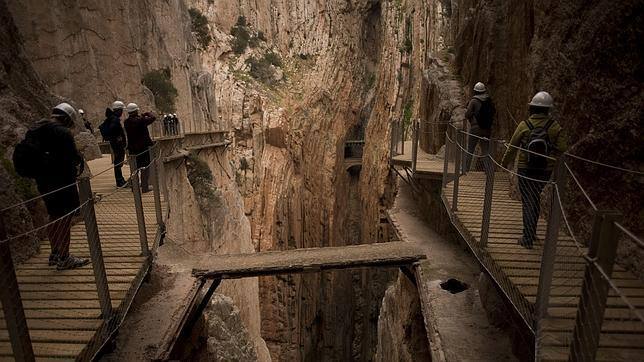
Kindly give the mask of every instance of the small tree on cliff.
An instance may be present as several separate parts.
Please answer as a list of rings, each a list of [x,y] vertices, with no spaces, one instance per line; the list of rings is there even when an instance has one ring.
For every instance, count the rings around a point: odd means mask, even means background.
[[[178,93],[177,89],[174,86],[171,81],[171,73],[169,68],[161,68],[163,69],[154,70],[147,73],[143,76],[142,83],[154,94],[155,104],[158,110],[164,113],[171,113],[175,112],[175,104]]]
[[[232,50],[237,54],[243,54],[249,44],[250,38],[251,40],[251,35],[247,28],[247,22],[245,16],[240,16],[237,21],[236,25],[231,28],[231,34],[233,38],[231,42]]]
[[[195,35],[202,49],[206,49],[212,41],[212,37],[208,26],[208,20],[206,16],[199,10],[195,8],[189,8],[189,14],[191,18],[191,25],[192,31]]]

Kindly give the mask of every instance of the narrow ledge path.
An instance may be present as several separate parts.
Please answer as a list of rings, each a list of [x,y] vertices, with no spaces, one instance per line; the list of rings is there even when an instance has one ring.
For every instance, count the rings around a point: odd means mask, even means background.
[[[469,252],[456,241],[447,240],[436,233],[423,218],[414,200],[412,191],[408,185],[402,182],[393,208],[390,212],[393,223],[400,233],[404,241],[416,243],[427,255],[427,259],[421,262],[422,274],[422,289],[428,292],[424,299],[429,300],[429,310],[426,317],[440,340],[442,351],[447,361],[515,361],[509,337],[501,330],[492,325],[488,320],[479,297],[478,281],[480,270],[476,261]],[[453,294],[441,288],[440,284],[450,278],[454,278],[468,284],[469,288],[461,293]]]

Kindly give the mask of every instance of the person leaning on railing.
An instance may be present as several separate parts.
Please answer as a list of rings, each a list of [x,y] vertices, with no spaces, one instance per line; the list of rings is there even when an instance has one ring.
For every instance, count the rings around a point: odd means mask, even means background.
[[[567,150],[567,142],[561,125],[555,120],[550,117],[549,113],[554,104],[551,96],[546,92],[538,92],[529,104],[529,119],[520,123],[517,127],[510,141],[510,145],[505,152],[501,164],[506,167],[515,160],[517,149],[521,148],[518,161],[519,189],[521,195],[523,219],[523,235],[517,242],[525,248],[531,249],[536,239],[536,231],[540,210],[540,195],[550,177],[556,161],[555,157],[560,155]],[[539,156],[541,154],[549,157]]]
[[[75,183],[78,176],[83,172],[84,164],[82,157],[76,147],[74,139],[70,130],[74,125],[76,112],[72,106],[67,103],[62,103],[54,107],[50,120],[42,120],[38,122],[27,133],[24,140],[16,146],[13,157],[13,161],[17,172],[22,176],[34,178],[45,205],[51,221],[47,229],[51,250],[49,258],[49,266],[55,266],[60,270],[77,268],[88,264],[90,260],[73,256],[69,253],[71,237],[70,233],[73,215],[78,214],[80,208],[79,195]]]
[[[149,170],[147,167],[150,163],[150,154],[149,150],[153,143],[148,130],[147,126],[156,121],[156,116],[148,111],[140,115],[138,105],[134,103],[129,103],[126,108],[128,116],[124,123],[128,141],[128,150],[130,155],[136,155],[136,163],[138,168],[146,167],[142,170],[141,179],[141,189],[144,194],[150,191],[148,182],[149,176]]]

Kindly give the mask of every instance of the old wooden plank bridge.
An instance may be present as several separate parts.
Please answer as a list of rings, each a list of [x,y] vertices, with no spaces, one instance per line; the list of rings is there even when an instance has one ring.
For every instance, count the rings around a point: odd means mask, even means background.
[[[214,256],[198,268],[193,270],[193,274],[198,280],[187,298],[181,313],[182,317],[169,329],[161,345],[157,360],[171,360],[176,358],[174,348],[178,341],[188,336],[193,326],[222,280],[282,274],[303,273],[314,273],[323,271],[375,267],[397,267],[415,283],[417,271],[415,267],[418,261],[427,258],[419,246],[408,242],[387,242],[381,243],[334,247],[306,248],[243,254],[223,255]]]

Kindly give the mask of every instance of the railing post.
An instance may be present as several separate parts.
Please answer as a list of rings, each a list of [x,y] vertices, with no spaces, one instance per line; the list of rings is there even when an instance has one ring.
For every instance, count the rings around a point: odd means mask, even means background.
[[[392,164],[394,155],[394,144],[395,140],[394,131],[394,123],[391,123],[390,126],[390,159],[389,157],[390,164]]]
[[[447,185],[448,179],[449,164],[450,150],[451,148],[448,136],[449,128],[448,128],[445,133],[445,142],[444,155],[443,176],[442,189],[443,191],[446,185]]]
[[[494,153],[492,147],[494,147],[494,142],[484,140],[484,142],[488,142],[488,148],[489,152],[484,159],[485,177],[486,175],[485,191],[483,209],[482,221],[480,239],[480,247],[486,247],[488,242],[489,231],[491,216],[491,212],[493,196],[495,173],[495,166],[491,159]]]
[[[458,211],[458,203],[459,181],[461,173],[461,165],[462,157],[463,153],[461,148],[458,143],[459,139],[462,136],[456,127],[454,127],[454,138],[455,143],[454,147],[455,153],[455,170],[453,190],[452,205],[452,211]]]
[[[144,214],[139,179],[139,173],[137,170],[136,157],[132,154],[128,155],[128,160],[130,167],[132,190],[133,191],[135,207],[136,211],[140,242],[142,255],[147,256],[149,252]]]
[[[89,177],[82,177],[79,181],[79,194],[81,202],[83,205],[82,209],[93,271],[103,318],[108,321],[112,315],[112,305],[103,257],[95,211],[94,200]]]
[[[595,260],[586,265],[585,274],[581,290],[581,295],[570,347],[570,361],[595,361],[608,296],[609,284],[598,268],[602,269],[609,279],[612,275],[619,239],[615,223],[620,221],[622,215],[615,211],[596,211],[595,220],[588,252],[589,260]]]
[[[411,154],[412,162],[412,173],[415,174],[417,165],[417,159],[419,140],[419,120],[415,120],[413,124],[412,132],[412,151],[411,149],[412,156]]]
[[[565,193],[565,172],[563,159],[559,159],[555,168],[554,179],[555,183],[552,189],[550,204],[550,211],[547,226],[546,237],[544,241],[537,294],[535,313],[536,331],[539,333],[540,322],[547,316],[551,286],[554,273],[555,259],[561,220],[563,205],[559,205],[559,199],[563,200]]]
[[[152,168],[152,176],[153,190],[157,224],[161,231],[164,229],[164,225],[162,209],[161,204],[160,181],[160,154],[157,143],[151,148],[152,158],[151,162]]]
[[[16,361],[34,361],[34,354],[18,284],[10,249],[9,241],[0,242],[0,301],[2,305],[6,326],[11,344],[14,357]],[[0,240],[7,239],[2,218],[0,216]]]
[[[401,134],[400,133],[401,147],[401,154],[405,154],[405,124],[404,119],[400,119],[402,120],[399,120],[400,124],[400,128]]]

